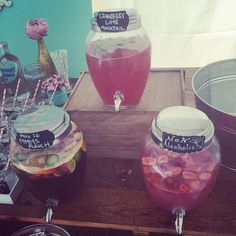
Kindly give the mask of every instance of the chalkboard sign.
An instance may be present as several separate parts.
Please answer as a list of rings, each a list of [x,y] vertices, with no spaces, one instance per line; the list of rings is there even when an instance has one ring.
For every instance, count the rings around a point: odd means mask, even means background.
[[[175,152],[182,153],[190,153],[200,151],[203,149],[205,140],[205,136],[180,136],[171,134],[164,132],[162,134],[162,146],[167,149]]]
[[[129,17],[126,11],[113,11],[111,12],[98,12],[96,19],[97,23],[99,27],[102,32],[119,32],[126,31],[129,23]]]
[[[46,130],[42,131],[33,133],[19,133],[19,131],[16,135],[16,141],[23,147],[27,149],[43,149],[51,146],[52,145],[55,138],[53,133],[52,132],[48,130]]]

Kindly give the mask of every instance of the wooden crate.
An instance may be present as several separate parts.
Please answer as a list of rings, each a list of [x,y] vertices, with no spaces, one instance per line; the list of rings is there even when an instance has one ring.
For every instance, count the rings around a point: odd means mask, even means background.
[[[153,118],[157,115],[159,111],[166,107],[174,105],[184,105],[182,89],[183,91],[183,79],[181,70],[154,70],[150,72],[148,83],[139,104],[133,108],[116,112],[111,108],[103,104],[93,84],[89,72],[84,72],[81,74],[80,79],[76,84],[65,106],[65,109],[70,112],[72,119],[81,127],[88,145],[88,155],[93,156],[108,157],[112,156],[120,158],[138,158],[144,137],[147,132]]]

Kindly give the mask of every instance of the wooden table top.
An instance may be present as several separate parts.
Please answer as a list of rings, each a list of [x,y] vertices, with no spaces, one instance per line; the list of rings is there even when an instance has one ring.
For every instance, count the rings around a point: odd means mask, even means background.
[[[80,192],[71,201],[61,204],[54,210],[53,223],[61,225],[109,228],[127,230],[138,232],[150,232],[174,234],[174,217],[170,214],[156,207],[152,201],[145,187],[142,174],[139,160],[129,159],[105,158],[88,158],[88,167],[84,185]],[[225,169],[222,167],[217,181],[213,190],[207,199],[197,208],[185,216],[184,223],[184,235],[202,235],[211,236],[216,235],[227,236],[236,234],[236,218],[235,214],[236,206],[236,191],[234,191],[236,184],[236,172]],[[45,214],[45,204],[40,202],[27,191],[23,190],[17,201],[14,205],[0,205],[0,219],[15,220],[34,222],[44,222],[43,217]]]
[[[130,230],[139,234],[152,232],[162,236],[167,234],[171,235],[175,235],[174,216],[160,209],[154,205],[144,184],[140,163],[139,159],[126,159],[126,155],[122,158],[106,157],[92,157],[88,156],[88,165],[84,185],[81,190],[74,198],[67,202],[59,205],[54,211],[53,219],[53,223],[61,225],[74,226],[78,227],[82,226],[87,227],[119,229],[122,230]],[[189,236],[231,236],[236,235],[236,172],[226,169],[222,167],[215,186],[206,200],[198,207],[184,217],[184,235]],[[44,222],[44,218],[46,211],[45,204],[41,202],[24,189],[21,193],[17,201],[14,205],[0,205],[0,219],[5,220],[16,220],[30,222]],[[192,74],[196,69],[189,71],[184,71],[184,105],[193,105],[193,98],[191,88],[191,78]],[[224,155],[234,155],[229,152]]]

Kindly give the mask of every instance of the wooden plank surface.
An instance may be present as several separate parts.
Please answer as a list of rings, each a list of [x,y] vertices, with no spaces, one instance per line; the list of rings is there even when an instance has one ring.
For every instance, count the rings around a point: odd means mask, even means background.
[[[131,113],[135,111],[159,111],[164,108],[168,106],[175,105],[179,105],[183,104],[182,89],[181,85],[182,75],[181,70],[154,70],[150,72],[148,81],[143,95],[139,104],[134,107],[122,112],[126,112]],[[109,111],[113,112],[115,109],[107,107],[103,104],[93,84],[90,76],[88,72],[81,73],[81,79],[75,86],[70,97],[67,102],[65,106],[66,110],[72,110],[77,109],[81,111]]]
[[[88,158],[88,168],[84,186],[78,194],[68,202],[61,204],[54,212],[54,218],[53,223],[64,225],[119,229],[137,231],[164,233],[174,234],[174,219],[172,215],[160,209],[154,205],[144,185],[139,160],[120,159],[108,158]],[[236,193],[234,190],[236,183],[236,173],[221,168],[221,172],[216,185],[209,197],[196,209],[185,216],[184,223],[184,235],[204,235],[208,236],[219,235],[236,235],[236,219],[235,215],[236,203]],[[0,205],[0,219],[22,220],[32,222],[43,222],[43,217],[45,213],[44,204],[35,199],[31,194],[24,190],[14,206]]]
[[[148,82],[145,90],[140,102],[137,106],[117,112],[114,111],[114,108],[108,107],[103,104],[94,86],[91,78],[88,72],[83,72],[80,77],[80,79],[76,84],[65,106],[65,110],[69,111],[73,119],[81,128],[88,143],[88,152],[89,156],[96,156],[109,157],[111,151],[115,153],[114,157],[121,158],[137,158],[145,135],[154,117],[164,108],[175,105],[183,105],[184,103],[182,94],[183,86],[183,72],[179,69],[176,70],[153,70],[150,72]]]
[[[156,207],[152,201],[145,187],[139,161],[139,149],[128,145],[124,143],[124,147],[112,152],[112,146],[108,147],[102,146],[90,149],[88,157],[88,167],[84,185],[80,192],[71,201],[61,204],[54,212],[53,223],[65,226],[105,228],[125,230],[130,230],[138,233],[147,232],[160,233],[157,235],[174,235],[174,219],[172,215]],[[236,184],[236,172],[221,168],[221,171],[213,190],[207,199],[197,208],[185,216],[184,223],[184,236],[231,236],[236,235],[236,191],[234,191]],[[21,194],[15,205],[0,205],[0,219],[9,220],[16,220],[30,222],[44,222],[43,217],[45,214],[45,205],[36,199],[25,189]],[[184,71],[184,77],[180,76],[182,83],[180,91],[182,95],[178,95],[178,103],[182,103],[186,105],[194,105],[194,98],[191,89],[191,81],[195,68]],[[93,135],[99,135],[105,128],[109,133],[113,133],[111,127],[107,128],[103,117],[98,115],[94,118],[96,110],[91,103],[87,105],[94,108],[94,113],[84,115],[84,126],[91,134],[94,128],[90,126],[91,122],[96,122],[102,126]],[[135,122],[135,116],[131,118],[129,112],[123,118],[117,131],[122,135],[124,130],[122,128],[129,129],[129,133],[140,131]],[[137,112],[141,120],[145,119],[145,106],[142,107],[144,113]],[[113,117],[108,115],[108,119],[111,123],[115,122]],[[130,128],[129,119],[132,119],[134,126]],[[108,111],[100,104],[99,110]],[[86,108],[84,102],[80,100],[82,108]],[[80,114],[75,112],[74,116],[83,115],[83,109]],[[136,159],[129,158],[135,152]],[[86,91],[81,95],[81,99],[86,95]],[[163,79],[171,76],[171,72],[168,76],[164,76]],[[92,158],[95,153],[98,158]],[[224,155],[233,155],[233,153],[227,153]],[[105,153],[105,156],[98,156]],[[72,107],[76,104],[73,102]]]

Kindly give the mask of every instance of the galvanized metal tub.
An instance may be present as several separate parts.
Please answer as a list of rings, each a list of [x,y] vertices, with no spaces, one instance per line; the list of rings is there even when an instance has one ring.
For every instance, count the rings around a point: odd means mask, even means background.
[[[192,81],[192,86],[194,93],[195,97],[196,107],[206,113],[213,122],[215,127],[215,132],[218,139],[220,143],[222,151],[222,162],[224,166],[236,171],[236,59],[229,59],[212,63],[205,66],[199,69],[194,75]]]

